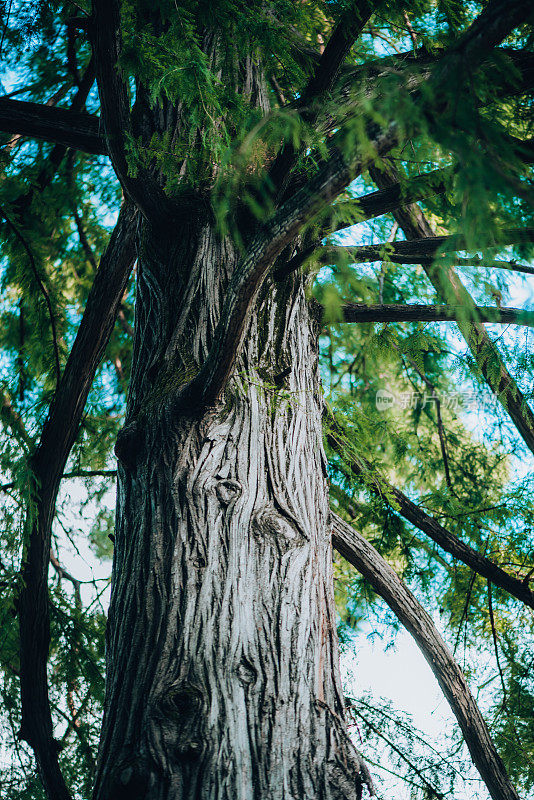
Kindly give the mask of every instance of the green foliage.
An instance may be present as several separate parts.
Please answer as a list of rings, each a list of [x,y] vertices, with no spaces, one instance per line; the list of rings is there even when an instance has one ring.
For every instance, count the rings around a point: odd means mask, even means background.
[[[239,244],[275,208],[269,168],[284,148],[297,151],[293,175],[301,187],[337,149],[346,156],[356,148],[368,155],[375,126],[396,121],[402,143],[388,155],[402,181],[433,169],[450,169],[445,192],[427,199],[422,208],[437,232],[463,235],[467,254],[527,262],[533,258],[533,238],[503,246],[506,229],[532,227],[532,162],[524,156],[533,137],[532,87],[522,84],[513,51],[532,58],[532,34],[523,26],[471,75],[455,69],[437,92],[432,66],[483,7],[449,0],[381,3],[353,47],[334,88],[303,115],[297,106],[317,62],[312,51],[323,46],[349,2],[272,2],[268,6],[231,0],[126,0],[121,5],[123,49],[119,66],[131,93],[133,130],[126,153],[132,175],[142,166],[160,179],[171,197],[197,196],[219,219],[221,232]],[[398,487],[461,538],[512,573],[529,581],[533,570],[534,488],[525,450],[502,408],[490,399],[477,367],[449,323],[342,325],[342,303],[431,303],[455,300],[437,296],[420,266],[393,264],[386,243],[383,261],[369,265],[353,264],[348,256],[326,266],[320,248],[303,265],[324,308],[320,368],[328,405],[336,422],[326,429],[332,506],[372,542],[441,622],[448,642],[465,659],[473,686],[480,686],[493,734],[512,778],[527,793],[534,782],[534,694],[531,651],[532,619],[516,601],[493,587],[491,616],[486,582],[443,552],[405,521],[383,478]],[[0,230],[0,464],[2,500],[0,582],[1,751],[0,780],[5,800],[39,800],[44,796],[29,749],[16,738],[19,728],[17,596],[25,537],[24,516],[31,507],[31,459],[56,385],[56,357],[63,370],[122,196],[108,160],[1,133]],[[90,796],[103,695],[105,611],[112,544],[112,449],[123,418],[131,364],[134,282],[122,300],[119,318],[92,387],[81,426],[66,469],[66,477],[57,507],[53,547],[60,568],[49,570],[52,622],[49,676],[56,737],[62,742],[61,765],[77,799]],[[68,108],[91,57],[89,38],[66,25],[72,14],[88,15],[90,2],[16,1],[2,5],[2,86],[16,98]],[[462,796],[466,758],[428,747],[404,716],[374,699],[353,697],[352,712],[362,734],[367,761],[380,763],[383,750],[415,798]],[[301,232],[304,244],[388,242],[400,237],[389,214],[365,223],[357,198],[376,188],[366,173]],[[347,648],[357,646],[364,622],[373,613],[384,631],[397,625],[364,580],[341,558],[335,557],[335,587],[341,640]],[[529,285],[502,270],[464,265],[460,271],[477,303],[493,305],[518,296],[531,300]],[[488,329],[528,401],[532,400],[533,352],[527,333]],[[294,397],[260,377],[274,414]],[[243,66],[248,58],[263,66],[264,84],[247,86]],[[76,579],[86,560],[98,562],[99,575]],[[143,125],[149,115],[173,120],[156,131]],[[100,100],[93,86],[84,107],[97,114]],[[379,408],[376,397],[385,392],[398,400],[388,409]],[[487,370],[497,377],[500,367],[489,352]],[[439,263],[444,271],[458,258],[448,254]]]

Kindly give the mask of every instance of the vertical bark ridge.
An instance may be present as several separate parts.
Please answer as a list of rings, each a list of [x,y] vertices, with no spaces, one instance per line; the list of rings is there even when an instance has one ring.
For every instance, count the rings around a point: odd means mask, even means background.
[[[153,404],[149,377],[137,364],[130,396],[141,430],[135,456],[119,467],[119,489],[113,587],[108,629],[108,686],[95,799],[144,797],[148,800],[297,798],[357,798],[359,783],[359,759],[345,732],[336,638],[325,460],[321,440],[322,403],[317,374],[317,336],[300,279],[293,277],[280,285],[262,289],[236,372],[221,403],[200,416],[167,412],[164,393]],[[198,364],[206,352],[225,286],[235,261],[229,244],[201,225],[187,289],[176,290],[156,256],[162,246],[147,242],[140,271],[139,309],[136,345],[145,362],[160,363],[163,349],[169,366],[190,340],[192,325],[203,329],[194,336],[192,359]],[[169,256],[175,274],[192,241],[192,234]]]

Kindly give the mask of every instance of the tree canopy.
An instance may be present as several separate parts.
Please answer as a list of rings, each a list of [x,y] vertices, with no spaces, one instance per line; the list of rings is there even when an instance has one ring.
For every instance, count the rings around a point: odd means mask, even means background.
[[[240,3],[227,0],[175,2],[6,0],[1,7],[0,234],[2,241],[0,302],[1,644],[2,693],[0,779],[6,800],[45,797],[24,723],[19,684],[25,670],[29,684],[45,663],[59,764],[74,797],[88,798],[93,786],[105,677],[104,637],[109,579],[81,580],[70,566],[75,553],[112,568],[114,446],[123,423],[131,369],[139,219],[166,226],[189,215],[208,214],[245,255],[230,284],[212,349],[199,371],[184,352],[177,403],[214,402],[235,366],[251,296],[298,271],[308,276],[309,296],[320,327],[321,374],[325,398],[324,433],[332,511],[336,600],[341,647],[355,648],[368,620],[381,632],[404,624],[439,665],[444,638],[467,677],[509,778],[525,797],[534,784],[533,529],[534,382],[532,280],[534,265],[533,113],[534,67],[532,11],[525,2],[459,3],[449,0]],[[350,707],[379,796],[386,796],[392,777],[379,769],[384,747],[389,767],[417,798],[463,796],[469,760],[459,732],[446,753],[419,739],[409,721],[378,698],[350,696]],[[35,642],[36,662],[20,661],[25,615],[36,597],[31,590],[49,595],[50,641]],[[53,521],[42,586],[33,562],[32,520],[41,514]],[[273,405],[292,400],[281,373],[264,381]],[[244,86],[241,66],[247,59],[261,66],[265,82]],[[443,681],[465,680],[453,659],[444,661]]]

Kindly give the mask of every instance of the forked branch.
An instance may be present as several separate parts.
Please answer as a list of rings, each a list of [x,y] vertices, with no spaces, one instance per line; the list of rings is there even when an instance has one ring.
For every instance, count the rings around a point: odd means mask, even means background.
[[[352,46],[370,17],[373,9],[371,3],[365,0],[353,3],[353,7],[343,13],[317,63],[313,74],[299,99],[297,106],[306,122],[312,125],[318,117],[317,101],[331,90],[341,67]],[[298,150],[290,143],[285,145],[278,155],[268,175],[268,182],[274,187],[275,193],[279,193],[287,184],[291,172],[298,158]]]
[[[506,368],[498,351],[481,323],[468,321],[476,318],[475,303],[452,266],[443,271],[438,263],[426,263],[422,261],[422,266],[440,298],[446,302],[454,301],[466,309],[467,318],[457,320],[458,326],[466,341],[481,374],[508,414],[528,447],[534,454],[534,415],[518,386]],[[395,211],[394,216],[410,243],[424,239],[435,240],[435,232],[419,208],[415,204]],[[385,188],[399,181],[398,172],[390,165],[383,163],[380,169],[375,165],[371,165],[370,174],[379,188]]]

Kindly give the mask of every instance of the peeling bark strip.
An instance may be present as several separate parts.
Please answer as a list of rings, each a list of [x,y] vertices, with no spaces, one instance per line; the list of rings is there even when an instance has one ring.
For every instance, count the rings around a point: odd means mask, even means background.
[[[432,619],[394,571],[368,541],[337,515],[333,513],[334,527],[332,536],[334,548],[359,571],[386,602],[413,637],[433,672],[459,724],[473,761],[494,800],[520,800],[494,744],[484,720],[467,684],[463,674],[434,625]]]
[[[248,324],[244,346],[221,402],[205,412],[175,411],[175,387],[203,362],[213,342],[215,327],[237,257],[229,241],[221,241],[209,225],[185,229],[165,241],[145,224],[140,258],[133,368],[128,415],[136,417],[136,455],[120,462],[112,595],[107,636],[107,688],[95,800],[122,798],[150,800],[213,800],[305,798],[356,800],[361,782],[359,757],[347,736],[338,664],[325,462],[321,444],[322,405],[317,370],[317,332],[300,279],[261,289]]]

